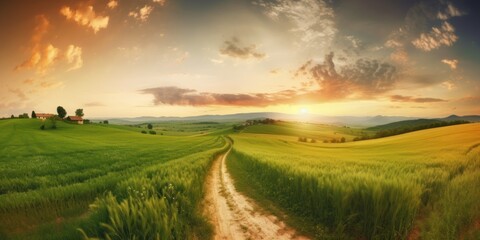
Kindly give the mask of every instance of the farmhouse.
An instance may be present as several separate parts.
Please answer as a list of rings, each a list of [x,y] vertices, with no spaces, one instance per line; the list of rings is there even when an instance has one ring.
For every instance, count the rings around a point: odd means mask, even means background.
[[[37,113],[36,116],[39,120],[40,119],[44,120],[53,116],[54,116],[54,114],[44,113]]]
[[[83,124],[83,118],[78,116],[68,116],[67,119],[68,120],[72,122],[76,122],[78,124]]]

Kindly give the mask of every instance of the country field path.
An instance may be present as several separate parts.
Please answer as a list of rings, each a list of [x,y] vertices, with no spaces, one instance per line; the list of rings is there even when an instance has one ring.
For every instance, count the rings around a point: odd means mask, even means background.
[[[227,170],[225,162],[230,150],[215,159],[206,180],[206,195],[203,203],[205,214],[214,226],[214,239],[218,240],[269,239],[309,239],[305,237],[298,235],[295,230],[291,228],[274,216],[266,214],[253,200],[236,191],[233,180]]]

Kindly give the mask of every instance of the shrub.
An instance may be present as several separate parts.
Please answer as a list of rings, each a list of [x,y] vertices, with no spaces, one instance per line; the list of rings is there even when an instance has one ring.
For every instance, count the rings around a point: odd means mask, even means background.
[[[329,142],[326,138],[324,141],[323,139],[323,143],[328,143]]]
[[[41,125],[40,128],[42,130],[46,129],[45,128],[45,125]]]
[[[142,134],[146,134],[148,133],[144,130],[142,130],[141,132]]]
[[[153,135],[157,134],[156,133],[156,131],[152,130],[150,130],[149,133]]]
[[[342,137],[340,140],[341,143],[345,143],[346,140],[345,137]]]
[[[310,143],[316,143],[316,140],[315,139],[311,139]]]

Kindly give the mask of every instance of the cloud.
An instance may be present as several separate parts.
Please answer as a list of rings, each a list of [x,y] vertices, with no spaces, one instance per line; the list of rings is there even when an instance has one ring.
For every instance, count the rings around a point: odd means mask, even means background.
[[[107,7],[111,9],[115,9],[118,5],[118,1],[114,0],[110,0],[107,5]]]
[[[31,57],[18,66],[16,66],[15,70],[30,69],[35,68],[39,74],[45,74],[48,70],[58,58],[59,53],[59,49],[50,44],[49,44],[42,49],[40,47],[36,47],[33,49]]]
[[[446,20],[453,17],[456,17],[466,15],[458,9],[451,3],[447,3],[446,9],[442,10],[444,11],[439,11],[437,14],[437,18],[441,20]]]
[[[92,6],[82,7],[76,10],[72,10],[70,7],[66,6],[62,7],[60,10],[61,15],[65,16],[67,20],[72,20],[81,26],[85,26],[91,28],[96,34],[100,30],[107,27],[109,22],[109,16],[100,16],[96,14]]]
[[[66,57],[68,63],[72,65],[67,71],[69,71],[81,68],[83,66],[82,53],[82,48],[73,45],[69,45],[65,53],[65,57]]]
[[[458,40],[458,36],[455,34],[455,30],[452,25],[445,21],[440,27],[432,27],[432,30],[428,33],[422,33],[419,38],[413,40],[412,43],[415,47],[424,51],[430,51],[438,48],[443,45],[447,46],[451,46]]]
[[[222,48],[220,48],[220,54],[234,58],[245,59],[253,58],[260,59],[264,58],[267,55],[258,51],[256,45],[252,44],[248,46],[242,46],[242,44],[238,38],[234,37],[230,40],[226,40],[224,43]]]
[[[441,61],[441,62],[446,64],[453,70],[455,70],[457,67],[459,61],[456,59],[444,59],[442,60]]]
[[[154,3],[158,3],[160,6],[164,6],[166,2],[166,0],[153,0]]]
[[[441,85],[447,89],[450,90],[454,89],[456,87],[454,83],[450,81],[445,81],[444,83],[443,81]]]
[[[450,46],[458,40],[458,37],[455,33],[454,27],[449,23],[444,21],[452,17],[465,15],[460,11],[449,1],[428,0],[424,0],[418,2],[408,10],[403,25],[391,33],[384,44],[385,47],[397,50],[401,48],[405,49],[410,44],[424,51],[430,51],[438,48],[442,46]],[[439,27],[437,23],[439,19],[443,21]]]
[[[154,97],[154,104],[159,105],[163,104],[172,105],[197,106],[222,105],[237,106],[258,106],[260,107],[279,104],[294,104],[300,102],[312,102],[310,103],[350,99],[362,99],[373,98],[391,90],[395,83],[396,75],[396,71],[395,67],[386,63],[381,63],[376,60],[359,59],[354,64],[343,66],[338,71],[333,61],[334,54],[330,53],[325,56],[325,61],[321,64],[315,64],[312,60],[308,61],[297,70],[295,76],[300,77],[305,76],[310,79],[302,88],[293,88],[271,93],[222,93],[200,92],[192,89],[173,87],[166,87],[150,88],[139,91],[144,94],[152,94]]]
[[[405,64],[409,62],[409,56],[405,49],[402,47],[397,47],[390,55],[390,59],[396,63]]]
[[[90,103],[85,103],[84,106],[87,107],[99,107],[104,106],[106,105],[100,102],[88,102]]]
[[[388,63],[383,63],[376,60],[358,59],[354,64],[346,65],[338,69],[338,71],[333,60],[334,52],[326,55],[323,63],[319,64],[314,64],[312,60],[308,61],[297,70],[296,76],[304,75],[311,78],[316,81],[320,88],[319,93],[322,99],[364,98],[371,98],[391,90],[394,86],[397,76],[396,68]]]
[[[37,23],[32,36],[30,40],[31,42],[31,53],[30,57],[21,64],[15,67],[15,71],[26,69],[30,69],[35,68],[39,74],[44,74],[58,58],[59,49],[55,47],[51,44],[46,45],[46,46],[42,44],[43,39],[47,32],[50,26],[50,23],[44,15],[40,15],[35,18]]]
[[[42,88],[47,89],[51,89],[61,87],[64,85],[63,82],[57,82],[49,81],[51,82],[45,81],[44,81],[39,84],[39,86]]]
[[[187,89],[175,87],[160,87],[156,88],[151,88],[140,90],[141,93],[148,94],[152,94],[154,97],[154,104],[157,105],[163,104],[172,105],[197,106],[221,105],[236,106],[265,106],[291,102],[298,99],[298,93],[293,90],[286,90],[274,93],[254,93],[240,94],[218,93],[198,92],[192,89]]]
[[[423,103],[442,102],[446,102],[447,100],[436,98],[418,98],[410,96],[397,95],[393,95],[389,97],[392,102],[406,102]]]
[[[128,15],[134,18],[139,21],[144,22],[146,21],[153,10],[154,9],[152,6],[146,5],[145,6],[141,8],[136,11],[130,11]]]
[[[336,28],[334,20],[335,15],[333,10],[324,0],[300,0],[296,1],[286,0],[278,0],[270,1],[260,0],[254,3],[264,8],[265,14],[275,21],[279,21],[283,18],[285,19],[293,25],[291,29],[294,32],[300,37],[300,44],[310,46],[328,47],[332,42],[338,30]]]

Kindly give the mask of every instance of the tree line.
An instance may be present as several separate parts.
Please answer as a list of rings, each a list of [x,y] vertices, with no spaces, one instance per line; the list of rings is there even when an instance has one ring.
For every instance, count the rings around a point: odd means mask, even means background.
[[[374,135],[365,135],[360,137],[356,137],[352,140],[355,141],[366,140],[371,139],[380,138],[397,135],[415,131],[433,128],[448,126],[462,124],[470,123],[469,121],[461,120],[456,120],[452,121],[444,121],[427,124],[420,125],[411,127],[400,127],[392,129],[381,130],[377,131]]]

